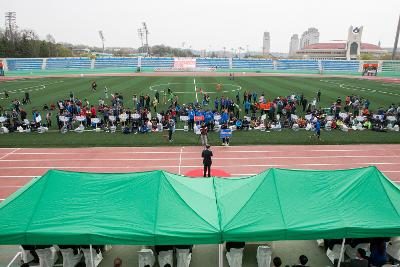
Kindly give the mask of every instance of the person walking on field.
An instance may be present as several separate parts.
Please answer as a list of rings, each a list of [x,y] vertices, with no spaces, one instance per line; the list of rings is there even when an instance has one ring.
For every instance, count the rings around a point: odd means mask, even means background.
[[[208,177],[211,177],[211,171],[212,159],[213,153],[210,149],[210,145],[206,145],[206,149],[204,150],[203,150],[202,154],[204,169],[204,175],[203,175],[205,178],[208,171]]]

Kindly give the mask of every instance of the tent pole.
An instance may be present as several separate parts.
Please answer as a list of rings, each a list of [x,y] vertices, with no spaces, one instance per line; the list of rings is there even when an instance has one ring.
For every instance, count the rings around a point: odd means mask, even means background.
[[[340,267],[341,266],[341,262],[343,258],[344,254],[345,240],[345,238],[343,238],[340,252],[339,259],[337,267]]]
[[[92,245],[90,245],[90,251],[91,263],[91,267],[94,267],[93,250]]]
[[[219,244],[219,256],[218,267],[223,267],[223,244]]]

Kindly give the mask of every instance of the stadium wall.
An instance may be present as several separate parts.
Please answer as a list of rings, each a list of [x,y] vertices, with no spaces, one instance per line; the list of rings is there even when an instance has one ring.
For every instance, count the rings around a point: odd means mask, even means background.
[[[400,77],[400,61],[359,61],[331,60],[301,60],[279,59],[275,60],[267,59],[209,58],[199,58],[187,59],[195,62],[195,68],[177,68],[175,63],[179,60],[175,58],[155,57],[114,57],[93,59],[81,57],[71,57],[69,58],[9,58],[1,59],[7,76],[34,75],[46,75],[72,73],[70,74],[107,73],[123,73],[136,72],[139,67],[141,72],[173,71],[177,72],[182,71],[201,71],[234,72],[269,73],[335,74],[360,75],[364,63],[379,63],[379,75],[389,77]],[[180,65],[183,59],[179,59]]]

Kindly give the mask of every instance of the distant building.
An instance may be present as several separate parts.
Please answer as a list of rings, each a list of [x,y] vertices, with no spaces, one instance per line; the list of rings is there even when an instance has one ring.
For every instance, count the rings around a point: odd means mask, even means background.
[[[298,34],[293,34],[290,41],[289,53],[289,57],[297,55],[296,54],[296,53],[299,49],[299,41]]]
[[[264,32],[263,37],[263,55],[268,55],[270,52],[270,33],[268,32]]]
[[[308,28],[308,30],[304,32],[303,33],[300,40],[300,49],[302,49],[307,46],[314,44],[319,43],[319,38],[320,34],[317,28]]]
[[[309,59],[329,59],[348,60],[352,60],[357,59],[363,54],[370,54],[375,57],[382,56],[388,52],[384,49],[383,49],[377,45],[366,43],[361,42],[362,37],[363,27],[355,27],[351,26],[348,32],[348,36],[347,40],[342,42],[320,43],[313,44],[306,46],[297,52],[297,56],[302,58]]]

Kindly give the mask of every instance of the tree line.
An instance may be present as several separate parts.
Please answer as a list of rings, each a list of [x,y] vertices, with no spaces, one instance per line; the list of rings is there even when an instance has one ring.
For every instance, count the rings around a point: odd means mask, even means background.
[[[51,35],[47,35],[45,40],[40,40],[39,36],[33,30],[25,29],[20,30],[16,29],[11,32],[8,30],[0,29],[0,57],[13,57],[17,58],[26,57],[67,57],[72,56],[72,51],[61,44],[57,44],[54,39]]]

